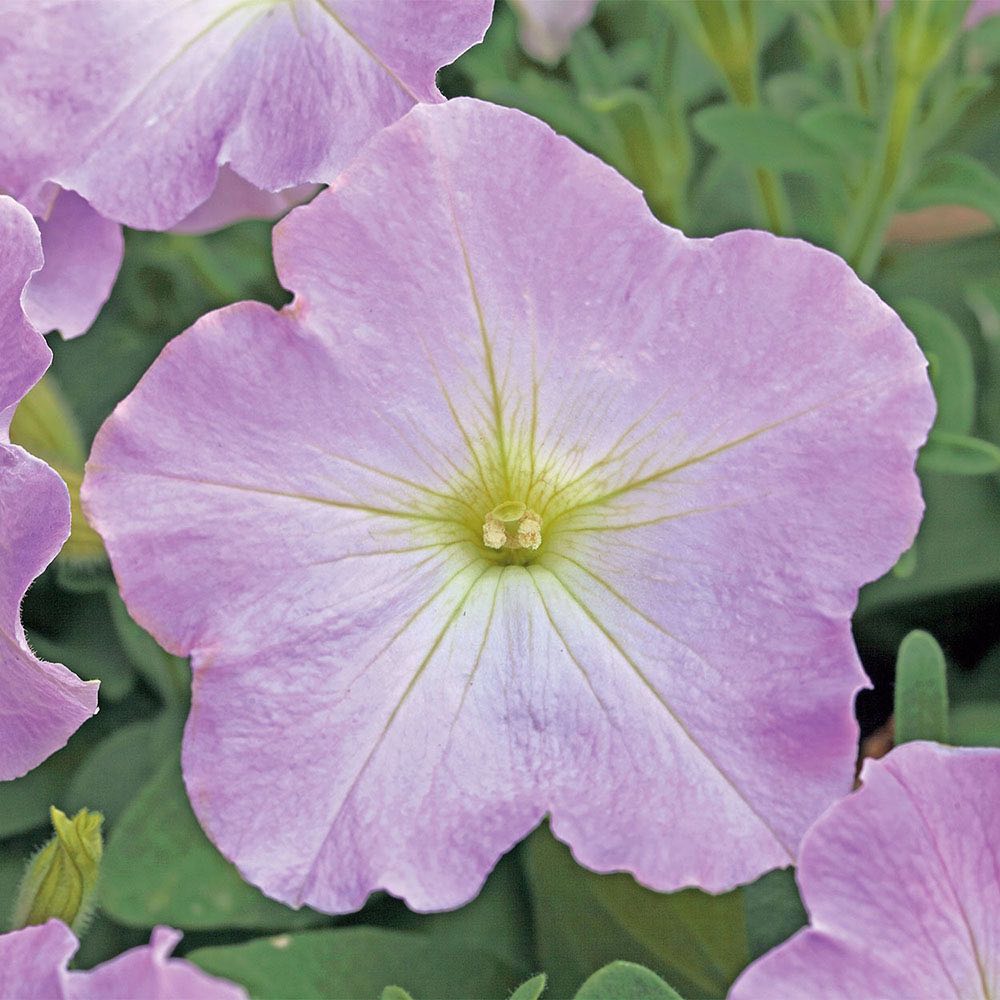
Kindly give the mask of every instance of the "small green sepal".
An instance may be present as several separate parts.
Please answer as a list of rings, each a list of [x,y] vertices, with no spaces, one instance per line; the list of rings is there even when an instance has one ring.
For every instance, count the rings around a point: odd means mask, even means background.
[[[84,929],[93,912],[103,847],[102,827],[103,814],[82,809],[71,818],[53,805],[50,814],[55,834],[29,861],[21,885],[14,911],[12,925],[15,930],[44,923],[53,918],[61,920],[78,934]]]

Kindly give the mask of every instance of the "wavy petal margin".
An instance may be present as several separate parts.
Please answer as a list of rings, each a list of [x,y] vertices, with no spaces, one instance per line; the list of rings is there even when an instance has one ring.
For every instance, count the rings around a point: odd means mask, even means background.
[[[832,807],[805,836],[797,877],[812,924],[750,966],[732,987],[730,1000],[845,1000],[863,995],[898,1000],[916,997],[995,997],[1000,991],[1000,923],[997,919],[997,901],[1000,897],[1000,848],[995,834],[1000,816],[1000,750],[952,748],[921,742],[903,745],[881,760],[867,760],[862,773],[863,788]]]
[[[39,661],[29,649],[20,620],[20,604],[29,585],[53,559],[69,535],[70,505],[66,486],[50,467],[9,442],[8,429],[15,406],[46,370],[52,357],[42,337],[25,321],[21,301],[26,283],[43,262],[38,228],[27,211],[11,199],[0,196],[0,358],[4,359],[0,372],[0,781],[21,776],[65,744],[74,731],[97,710],[97,682],[84,682],[63,666]]]
[[[913,462],[935,412],[924,359],[903,323],[837,257],[803,243],[748,231],[694,242],[655,221],[632,185],[541,123],[515,111],[464,99],[418,108],[377,138],[329,190],[279,224],[274,241],[279,276],[298,296],[282,313],[249,302],[209,315],[170,345],[97,436],[83,492],[90,519],[104,537],[131,613],[173,652],[193,655],[195,683],[183,763],[193,805],[208,833],[250,880],[281,900],[345,912],[382,887],[422,910],[457,906],[473,896],[497,858],[547,815],[581,862],[599,871],[627,870],[660,891],[696,884],[716,892],[793,861],[807,826],[851,785],[857,736],[852,697],[865,682],[849,630],[859,585],[884,573],[913,539],[923,508]],[[537,513],[541,547],[512,554],[484,546],[484,516],[508,500]]]
[[[247,993],[236,984],[210,976],[186,961],[168,957],[181,938],[181,933],[166,927],[154,927],[150,944],[133,949],[86,972],[68,972],[67,965],[79,947],[79,942],[70,929],[60,921],[51,920],[44,924],[0,935],[0,996],[29,1000],[115,1000],[126,996],[150,1000],[246,1000]]]

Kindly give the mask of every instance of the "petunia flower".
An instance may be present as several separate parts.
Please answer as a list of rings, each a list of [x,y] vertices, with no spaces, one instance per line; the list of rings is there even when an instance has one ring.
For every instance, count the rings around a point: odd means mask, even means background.
[[[138,228],[169,229],[209,199],[222,164],[258,189],[273,192],[334,177],[368,138],[421,101],[441,102],[435,72],[482,38],[491,18],[493,0],[251,0],[235,3],[230,0],[8,0],[0,29],[0,180],[34,212],[50,181],[77,192],[103,216]]]
[[[52,469],[9,441],[8,429],[16,404],[41,377],[52,359],[42,336],[26,322],[21,303],[22,293],[33,272],[37,272],[43,261],[38,230],[28,211],[7,197],[0,197],[0,780],[10,780],[23,774],[65,744],[70,735],[97,710],[97,682],[84,682],[63,666],[39,661],[28,647],[20,618],[20,605],[29,584],[51,562],[70,532],[70,503],[66,486]]]
[[[189,962],[169,957],[181,937],[180,933],[164,926],[153,930],[150,944],[132,949],[88,971],[69,971],[67,965],[79,947],[78,939],[63,922],[51,920],[44,924],[0,935],[0,996],[22,1000],[115,1000],[126,997],[156,1000],[245,1000],[247,993],[234,983],[208,975]]]
[[[183,762],[192,804],[210,836],[251,881],[281,900],[346,912],[380,886],[421,910],[456,906],[473,896],[496,859],[546,816],[583,864],[600,871],[625,869],[660,891],[694,883],[718,891],[793,860],[806,827],[851,785],[857,733],[851,701],[865,681],[849,628],[859,585],[884,573],[912,540],[923,508],[912,464],[935,411],[922,354],[898,318],[831,253],[755,231],[693,241],[655,221],[635,187],[538,121],[513,110],[464,99],[419,107],[373,140],[331,188],[276,229],[277,273],[297,297],[283,312],[246,302],[207,316],[170,345],[98,434],[84,486],[84,505],[106,544],[130,612],[172,652],[193,657],[195,680]]]
[[[862,997],[902,1000],[918,997],[994,997],[1000,988],[1000,927],[997,920],[997,901],[1000,896],[1000,853],[995,832],[1000,811],[1000,751],[989,749],[953,749],[927,743],[910,743],[893,750],[886,758],[865,761],[862,789],[830,808],[804,839],[797,877],[812,924],[750,966],[732,987],[730,1000],[835,1000]]]
[[[551,65],[558,63],[568,50],[575,32],[592,18],[598,0],[511,0],[519,21],[521,46],[528,55],[541,62]]]

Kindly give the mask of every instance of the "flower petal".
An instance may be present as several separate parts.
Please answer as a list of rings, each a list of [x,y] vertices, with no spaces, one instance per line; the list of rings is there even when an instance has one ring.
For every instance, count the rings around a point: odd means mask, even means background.
[[[28,927],[18,931],[0,935],[0,996],[28,1000],[61,1000],[64,996],[64,975],[67,964],[79,947],[76,937],[64,923],[51,919],[43,925]]]
[[[102,217],[74,192],[63,191],[58,196],[48,217],[39,223],[45,262],[43,268],[33,275],[27,287],[24,305],[26,316],[38,331],[59,330],[65,338],[77,337],[89,328],[109,296],[123,258],[124,244],[121,228],[118,224]]]
[[[239,221],[250,219],[273,219],[279,217],[291,208],[308,201],[318,192],[320,186],[312,184],[300,185],[277,192],[266,191],[252,185],[227,166],[222,166],[219,171],[215,188],[207,201],[200,205],[173,228],[173,232],[196,235],[213,232]]]
[[[180,932],[161,926],[153,929],[150,945],[134,948],[86,972],[70,972],[66,977],[66,1000],[98,1000],[102,998],[135,997],[144,1000],[175,1000],[182,997],[186,1000],[246,1000],[247,992],[232,982],[211,976],[186,961],[169,957],[182,936]]]
[[[482,38],[491,17],[492,0],[293,0],[289,2],[213,0],[145,0],[141,3],[14,0],[0,27],[2,107],[0,177],[31,209],[41,183],[50,179],[78,192],[103,215],[139,228],[167,229],[179,222],[212,194],[219,166],[226,163],[254,186],[276,192],[302,183],[328,181],[372,134],[401,116],[418,101],[440,101],[434,73]]]
[[[20,618],[20,605],[27,588],[55,556],[70,532],[70,508],[67,488],[53,470],[8,441],[7,429],[16,403],[41,376],[52,358],[41,336],[26,323],[19,303],[26,281],[42,262],[38,230],[26,209],[7,198],[0,198],[0,356],[6,360],[0,371],[0,781],[19,777],[66,743],[70,735],[96,710],[97,684],[84,682],[63,666],[39,661],[28,648]]]
[[[1000,983],[1000,927],[996,919],[996,901],[1000,892],[1000,862],[995,835],[997,810],[1000,805],[1000,752],[992,749],[957,749],[910,742],[880,760],[866,760],[862,789],[834,806],[813,827],[804,841],[797,877],[812,924],[750,966],[733,987],[732,1000],[874,996],[894,998],[921,996],[994,996]]]
[[[89,514],[105,539],[132,614],[174,652],[194,654],[196,681],[184,765],[194,807],[210,835],[251,880],[281,899],[341,912],[381,886],[425,910],[468,900],[498,856],[546,814],[583,862],[601,870],[625,868],[659,890],[694,884],[719,890],[792,860],[805,827],[850,784],[856,737],[851,700],[863,680],[849,632],[858,586],[887,569],[914,536],[921,506],[913,459],[934,415],[925,362],[899,319],[835,257],[802,243],[751,233],[693,242],[655,222],[634,187],[537,121],[512,110],[462,100],[418,108],[376,138],[330,189],[279,225],[274,246],[279,275],[298,297],[282,314],[246,303],[206,318],[170,346],[98,435],[84,490]],[[484,545],[483,518],[501,508],[537,514],[542,542],[513,560]]]

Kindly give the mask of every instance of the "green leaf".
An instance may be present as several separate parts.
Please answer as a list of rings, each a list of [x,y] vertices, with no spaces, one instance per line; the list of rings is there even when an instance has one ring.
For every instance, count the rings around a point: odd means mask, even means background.
[[[326,918],[307,909],[294,911],[264,896],[260,891],[243,881],[235,867],[224,859],[203,833],[192,811],[181,778],[179,760],[169,759],[137,796],[113,829],[105,854],[100,905],[114,920],[129,926],[150,927],[161,922],[183,929],[243,928],[254,929],[281,929],[308,926]]]
[[[932,635],[922,630],[914,630],[905,637],[899,648],[896,666],[894,709],[895,741],[897,745],[914,740],[929,740],[944,743],[948,738],[948,702],[945,659],[940,647]]]
[[[970,592],[1000,583],[1000,490],[992,478],[947,476],[926,471],[921,477],[926,509],[917,539],[919,558],[914,572],[904,579],[890,574],[862,590],[856,625],[867,628],[886,608],[907,609],[917,602],[951,593]],[[889,651],[894,654],[900,638],[897,634]]]
[[[979,747],[1000,747],[1000,700],[987,702],[963,704],[953,709],[949,717],[949,743],[956,746]]]
[[[100,694],[102,701],[120,701],[131,693],[135,685],[135,676],[131,661],[122,649],[108,611],[104,595],[102,591],[70,594],[49,592],[44,608],[31,604],[31,618],[34,623],[40,614],[53,623],[52,631],[44,633],[30,626],[27,630],[31,644],[38,655],[44,659],[65,664],[82,678],[101,680]]]
[[[66,789],[73,774],[92,746],[104,712],[100,712],[98,717],[85,725],[72,736],[67,745],[20,778],[0,784],[0,839],[10,837],[49,825],[49,806],[64,804]]]
[[[640,965],[624,961],[615,961],[590,976],[576,994],[575,1000],[681,1000],[681,996],[662,979],[650,970]]]
[[[547,980],[544,973],[536,976],[520,985],[509,998],[509,1000],[539,1000],[545,989]]]
[[[568,996],[588,976],[615,959],[624,959],[652,967],[690,998],[722,996],[749,959],[743,897],[739,891],[713,896],[691,889],[663,895],[644,888],[626,874],[599,875],[578,867],[567,849],[542,826],[526,842],[525,862],[532,891],[540,966],[546,970],[553,995]]]
[[[97,809],[104,815],[108,830],[112,830],[128,806],[165,760],[178,752],[183,722],[180,715],[165,712],[157,718],[140,720],[118,729],[99,743],[88,755],[73,775],[63,797],[67,808],[74,811],[86,807]]]
[[[380,926],[432,935],[437,942],[448,945],[485,948],[507,961],[521,975],[528,975],[532,970],[531,954],[533,949],[530,903],[523,873],[517,857],[517,851],[513,851],[501,858],[475,899],[459,909],[443,913],[417,914],[400,905],[394,913],[378,915]]]
[[[573,36],[572,43],[566,58],[566,68],[575,87],[583,96],[595,96],[609,94],[620,87],[622,82],[616,70],[615,65],[595,30],[589,26],[579,29]]]
[[[871,120],[845,105],[835,102],[830,102],[809,108],[798,117],[797,124],[801,131],[813,141],[844,159],[868,160],[874,153],[877,132]]]
[[[748,108],[730,104],[710,106],[696,113],[692,123],[699,135],[729,157],[744,166],[766,168],[781,171],[812,173],[828,171],[830,162],[827,150],[799,128],[795,123],[766,108]]]
[[[743,888],[750,958],[754,960],[774,948],[808,923],[808,917],[800,898],[793,871],[789,869],[771,871]]]
[[[187,661],[168,653],[159,646],[150,634],[143,629],[131,618],[116,588],[109,588],[104,595],[119,642],[136,669],[151,688],[159,694],[162,701],[169,705],[186,707],[190,700],[190,669]]]
[[[913,210],[931,206],[957,204],[980,210],[992,218],[995,222],[1000,223],[1000,178],[981,162],[968,155],[956,152],[943,155],[932,162],[901,201],[901,209]]]
[[[200,948],[185,957],[209,973],[244,984],[254,998],[354,998],[377,997],[388,984],[400,984],[418,1000],[486,1000],[507,998],[518,982],[517,977],[503,961],[486,950],[438,944],[431,936],[365,927],[352,927],[280,935],[235,946]]]
[[[931,434],[919,457],[919,469],[955,475],[977,476],[990,474],[1000,471],[1000,448],[982,439],[935,430]]]
[[[965,435],[971,430],[975,413],[976,382],[972,352],[962,332],[948,315],[918,299],[908,298],[899,302],[896,307],[901,317],[915,335],[929,362],[930,375],[938,405],[935,430]]]

